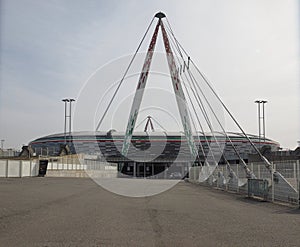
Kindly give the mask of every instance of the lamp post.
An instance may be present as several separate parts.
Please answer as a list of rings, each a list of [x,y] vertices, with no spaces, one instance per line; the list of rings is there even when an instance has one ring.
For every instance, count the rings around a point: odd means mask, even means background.
[[[71,107],[73,101],[74,103],[75,99],[69,99],[70,104],[68,105],[70,105],[69,114],[69,138],[71,141],[71,118],[72,114]]]
[[[71,140],[71,124],[72,118],[71,120],[72,106],[72,102],[76,101],[74,100],[76,99],[68,98],[70,99],[66,98],[62,100],[64,102],[65,106],[64,127],[64,143],[65,145],[67,141],[66,138],[67,140],[66,134],[67,136],[67,118],[69,118],[69,140]],[[69,114],[67,114],[67,103],[69,103]]]
[[[264,143],[265,141],[265,106],[264,105],[268,102],[265,100],[261,100],[262,105],[263,107],[262,108],[262,112],[263,126],[263,133]]]
[[[65,106],[64,117],[64,144],[66,144],[66,130],[67,126],[66,128],[67,124],[67,102],[69,102],[69,99],[64,99],[61,101],[63,101]]]
[[[257,100],[254,102],[258,104],[258,131],[259,135],[258,133],[259,141],[259,147],[260,145],[261,139],[260,141],[261,135],[261,126],[260,122],[261,124],[260,117],[260,105],[261,101],[259,100]]]
[[[265,142],[265,106],[264,106],[267,101],[265,100],[257,100],[253,103],[257,103],[258,105],[258,121],[259,135],[258,133],[259,141],[259,147],[261,143],[261,137],[263,137],[263,141]],[[262,105],[262,115],[261,112],[261,103]],[[261,128],[261,124],[262,126],[262,131]]]

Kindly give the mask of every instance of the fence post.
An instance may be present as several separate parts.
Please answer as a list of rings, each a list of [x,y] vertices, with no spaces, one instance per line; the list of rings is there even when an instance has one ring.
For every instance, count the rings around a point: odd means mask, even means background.
[[[22,177],[22,173],[23,163],[21,159],[19,162],[19,175],[20,179]]]
[[[6,161],[5,175],[6,178],[8,178],[8,158]]]
[[[31,178],[32,174],[32,160],[30,158],[30,165],[29,163],[30,171],[29,175]]]
[[[229,174],[230,176],[229,170],[228,172],[228,167],[227,167],[224,172],[224,176],[225,176],[226,179],[225,182],[226,180],[225,190],[228,191],[228,183],[230,179]],[[226,173],[226,177],[225,175],[225,171]]]
[[[239,182],[238,184],[239,176],[239,164],[235,164],[238,166],[236,166],[237,176],[237,194],[239,191]]]
[[[293,163],[293,177],[296,181],[297,179],[297,172],[296,163]]]
[[[299,160],[297,160],[296,165],[296,171],[297,169],[296,174],[296,179],[298,187],[298,206],[300,210],[300,179],[299,174],[300,176],[299,167]]]
[[[272,190],[272,202],[274,202],[275,197],[274,192],[275,194],[275,188],[274,177],[274,173],[276,168],[274,163],[272,162],[271,161],[272,167],[272,174],[271,178]]]
[[[218,170],[217,173],[217,189],[219,189],[219,176],[221,171],[219,169],[215,169]],[[199,170],[199,178],[200,178],[200,168]],[[219,166],[218,165],[218,167],[219,167]],[[199,180],[199,179],[198,179],[198,180]]]

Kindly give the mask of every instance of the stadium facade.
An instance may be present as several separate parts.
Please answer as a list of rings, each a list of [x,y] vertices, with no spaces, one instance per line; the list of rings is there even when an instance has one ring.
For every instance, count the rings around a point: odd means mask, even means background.
[[[125,158],[121,153],[124,137],[124,133],[113,131],[108,132],[73,132],[65,137],[63,133],[50,135],[42,137],[30,142],[29,146],[33,149],[36,155],[43,155],[58,156],[63,145],[67,143],[71,154],[79,153],[83,154],[96,155],[105,159],[109,162],[114,162],[116,163],[124,161],[136,160],[140,161],[149,159],[153,162],[186,161],[193,161],[185,136],[182,132],[174,132],[170,133],[164,132],[138,132],[134,133],[128,153]],[[256,153],[254,149],[245,136],[237,133],[228,133],[228,139],[223,133],[217,133],[213,135],[195,135],[194,139],[199,151],[200,157],[204,150],[205,155],[212,149],[219,153],[222,151],[227,160],[231,163],[238,163],[239,159],[234,150],[232,144],[236,149],[242,158],[247,161],[248,155]],[[279,143],[270,139],[260,140],[256,135],[248,135],[251,141],[259,148],[266,148],[276,152],[279,148]]]
[[[220,165],[225,164],[225,159],[232,164],[239,164],[240,160],[234,149],[236,149],[242,159],[248,162],[249,155],[256,153],[254,149],[245,136],[237,133],[227,133],[227,136],[220,133],[214,133],[214,135],[203,135],[199,134],[194,136],[195,144],[199,151],[199,155],[196,159],[191,155],[187,140],[182,132],[135,132],[132,138],[128,152],[125,158],[122,154],[122,149],[124,138],[124,133],[113,131],[106,132],[73,132],[69,135],[65,136],[63,133],[50,135],[36,139],[29,144],[30,149],[37,155],[59,156],[62,150],[67,147],[70,154],[79,154],[92,155],[98,159],[104,161],[117,164],[121,175],[122,174],[138,177],[159,176],[168,172],[169,176],[176,174],[183,177],[183,174],[187,174],[190,166],[203,164],[205,159],[213,155]],[[279,150],[279,143],[270,139],[260,140],[257,136],[249,135],[250,140],[259,148],[274,151]]]

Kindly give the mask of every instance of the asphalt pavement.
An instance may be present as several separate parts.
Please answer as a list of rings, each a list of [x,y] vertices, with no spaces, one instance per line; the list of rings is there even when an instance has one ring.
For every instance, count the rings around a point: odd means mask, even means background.
[[[267,202],[256,201],[242,196],[182,182],[166,192],[152,197],[132,198],[117,195],[105,190],[88,178],[35,178],[0,178],[0,246],[46,246],[50,247],[55,246],[300,246],[300,210]]]

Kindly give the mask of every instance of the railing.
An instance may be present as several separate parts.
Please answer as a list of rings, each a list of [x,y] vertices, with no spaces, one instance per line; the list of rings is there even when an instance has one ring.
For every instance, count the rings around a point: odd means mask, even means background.
[[[227,191],[231,191],[247,195],[251,195],[270,201],[275,201],[288,203],[294,205],[299,205],[300,169],[299,160],[295,160],[291,161],[285,161],[273,162],[272,164],[273,174],[265,167],[264,163],[253,163],[249,164],[249,168],[252,170],[256,177],[256,179],[250,181],[250,185],[243,168],[239,164],[230,165],[236,176],[237,177],[232,176],[225,166],[218,166],[208,178],[206,181],[199,183],[199,174],[202,168],[200,167],[194,167],[190,168],[190,181],[202,185],[208,186]],[[259,183],[268,184],[268,188],[266,191],[260,190],[255,190],[253,186],[263,186],[257,184]]]

